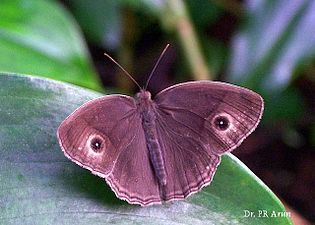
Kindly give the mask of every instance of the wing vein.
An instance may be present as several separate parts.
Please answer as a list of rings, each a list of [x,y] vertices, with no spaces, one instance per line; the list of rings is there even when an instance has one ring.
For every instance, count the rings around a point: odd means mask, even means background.
[[[177,135],[183,138],[188,138],[186,139],[193,140],[193,141],[195,140],[191,137],[187,136],[188,137],[183,136],[176,132],[170,129],[165,129],[168,127],[164,125],[166,124],[163,124],[163,127],[160,123],[160,127],[162,127],[165,132],[169,134]],[[190,150],[186,150],[191,153],[193,153],[191,154],[197,156],[197,158],[203,159],[200,161],[203,161],[207,166],[208,164],[208,162],[204,160],[203,156],[204,156],[204,155],[200,155],[198,156],[196,153],[196,152]],[[180,144],[176,141],[176,138],[172,139],[173,143],[175,140],[176,145],[182,150],[182,148]],[[205,153],[205,156],[209,156],[208,155],[208,154],[206,150],[202,151]],[[201,143],[199,146],[203,149],[205,149],[203,144],[202,146]],[[173,135],[168,135],[171,136]],[[190,143],[192,143],[191,141]],[[198,143],[197,141],[196,143]]]

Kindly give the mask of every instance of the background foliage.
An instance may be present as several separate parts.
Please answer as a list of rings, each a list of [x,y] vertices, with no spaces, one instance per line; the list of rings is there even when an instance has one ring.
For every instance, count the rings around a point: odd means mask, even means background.
[[[261,94],[265,99],[266,107],[262,125],[235,153],[247,165],[283,199],[307,218],[315,221],[315,210],[313,206],[315,178],[312,172],[314,167],[315,125],[314,65],[315,41],[315,2],[310,0],[274,1],[269,0],[261,1],[256,0],[240,1],[228,0],[224,1],[214,0],[170,0],[166,1],[152,0],[94,0],[89,2],[82,0],[41,0],[2,0],[0,6],[0,71],[37,75],[71,83],[106,93],[112,92],[135,93],[135,87],[112,63],[103,56],[104,52],[110,53],[142,84],[145,80],[165,43],[170,43],[171,47],[164,58],[150,84],[149,88],[154,93],[172,84],[183,81],[202,79],[223,80],[251,88]],[[10,84],[12,89],[4,87],[5,93],[22,92],[17,85]],[[0,76],[9,76],[5,72]]]

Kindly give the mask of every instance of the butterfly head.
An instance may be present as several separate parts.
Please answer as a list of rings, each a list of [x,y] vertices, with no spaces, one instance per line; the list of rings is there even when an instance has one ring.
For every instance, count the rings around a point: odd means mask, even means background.
[[[135,95],[135,99],[139,102],[145,102],[151,100],[151,93],[148,91],[141,89],[140,92],[139,92]]]
[[[150,92],[145,90],[141,89],[135,96],[136,103],[138,108],[141,112],[144,111],[145,111],[152,105],[151,94]]]

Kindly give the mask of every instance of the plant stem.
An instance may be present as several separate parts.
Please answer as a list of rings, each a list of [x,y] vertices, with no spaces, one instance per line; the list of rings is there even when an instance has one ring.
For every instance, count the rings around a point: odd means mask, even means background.
[[[136,38],[136,23],[133,12],[130,10],[126,9],[122,9],[122,39],[120,48],[118,54],[118,61],[124,68],[126,70],[132,75],[133,73],[133,61],[134,49]],[[120,69],[119,71],[116,80],[116,86],[120,88],[123,92],[131,92],[134,86],[134,84],[131,79],[129,79]]]
[[[168,28],[172,30],[176,30],[186,57],[188,62],[190,65],[192,72],[192,74],[195,80],[199,80],[212,79],[213,77],[208,68],[202,55],[200,45],[197,39],[197,36],[190,18],[186,9],[185,3],[181,0],[168,0],[166,6],[167,13],[161,15],[161,19],[163,24]]]

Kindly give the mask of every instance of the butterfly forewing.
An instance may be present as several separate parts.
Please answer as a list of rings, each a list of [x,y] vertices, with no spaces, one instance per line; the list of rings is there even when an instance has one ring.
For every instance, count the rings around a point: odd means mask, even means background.
[[[260,119],[263,108],[263,102],[261,97],[250,90],[218,82],[200,81],[198,82],[189,82],[173,86],[164,90],[158,94],[154,100],[157,105],[157,128],[159,135],[159,140],[162,144],[162,151],[164,155],[167,175],[167,184],[163,189],[163,199],[167,201],[175,199],[182,199],[186,197],[190,194],[198,191],[204,186],[209,184],[212,180],[217,167],[220,162],[220,155],[224,153],[232,150],[240,144],[256,127]]]
[[[222,154],[232,150],[241,144],[242,141],[255,129],[259,122],[263,111],[263,100],[258,94],[250,90],[233,85],[220,82],[200,81],[195,82],[188,82],[173,86],[166,89],[159,93],[154,100],[158,106],[159,110],[167,114],[171,115],[172,120],[178,124],[175,129],[179,129],[178,126],[189,128],[196,139],[199,139],[209,145],[210,153],[215,154]],[[227,125],[226,129],[221,129],[220,124],[220,119],[226,119]]]
[[[127,200],[130,203],[137,203],[142,205],[149,204],[153,202],[161,202],[160,198],[158,185],[151,167],[139,113],[137,112],[135,102],[133,98],[121,95],[112,95],[99,98],[86,103],[69,116],[60,126],[57,132],[60,144],[66,156],[81,166],[102,177],[104,177],[115,193],[119,198]]]

